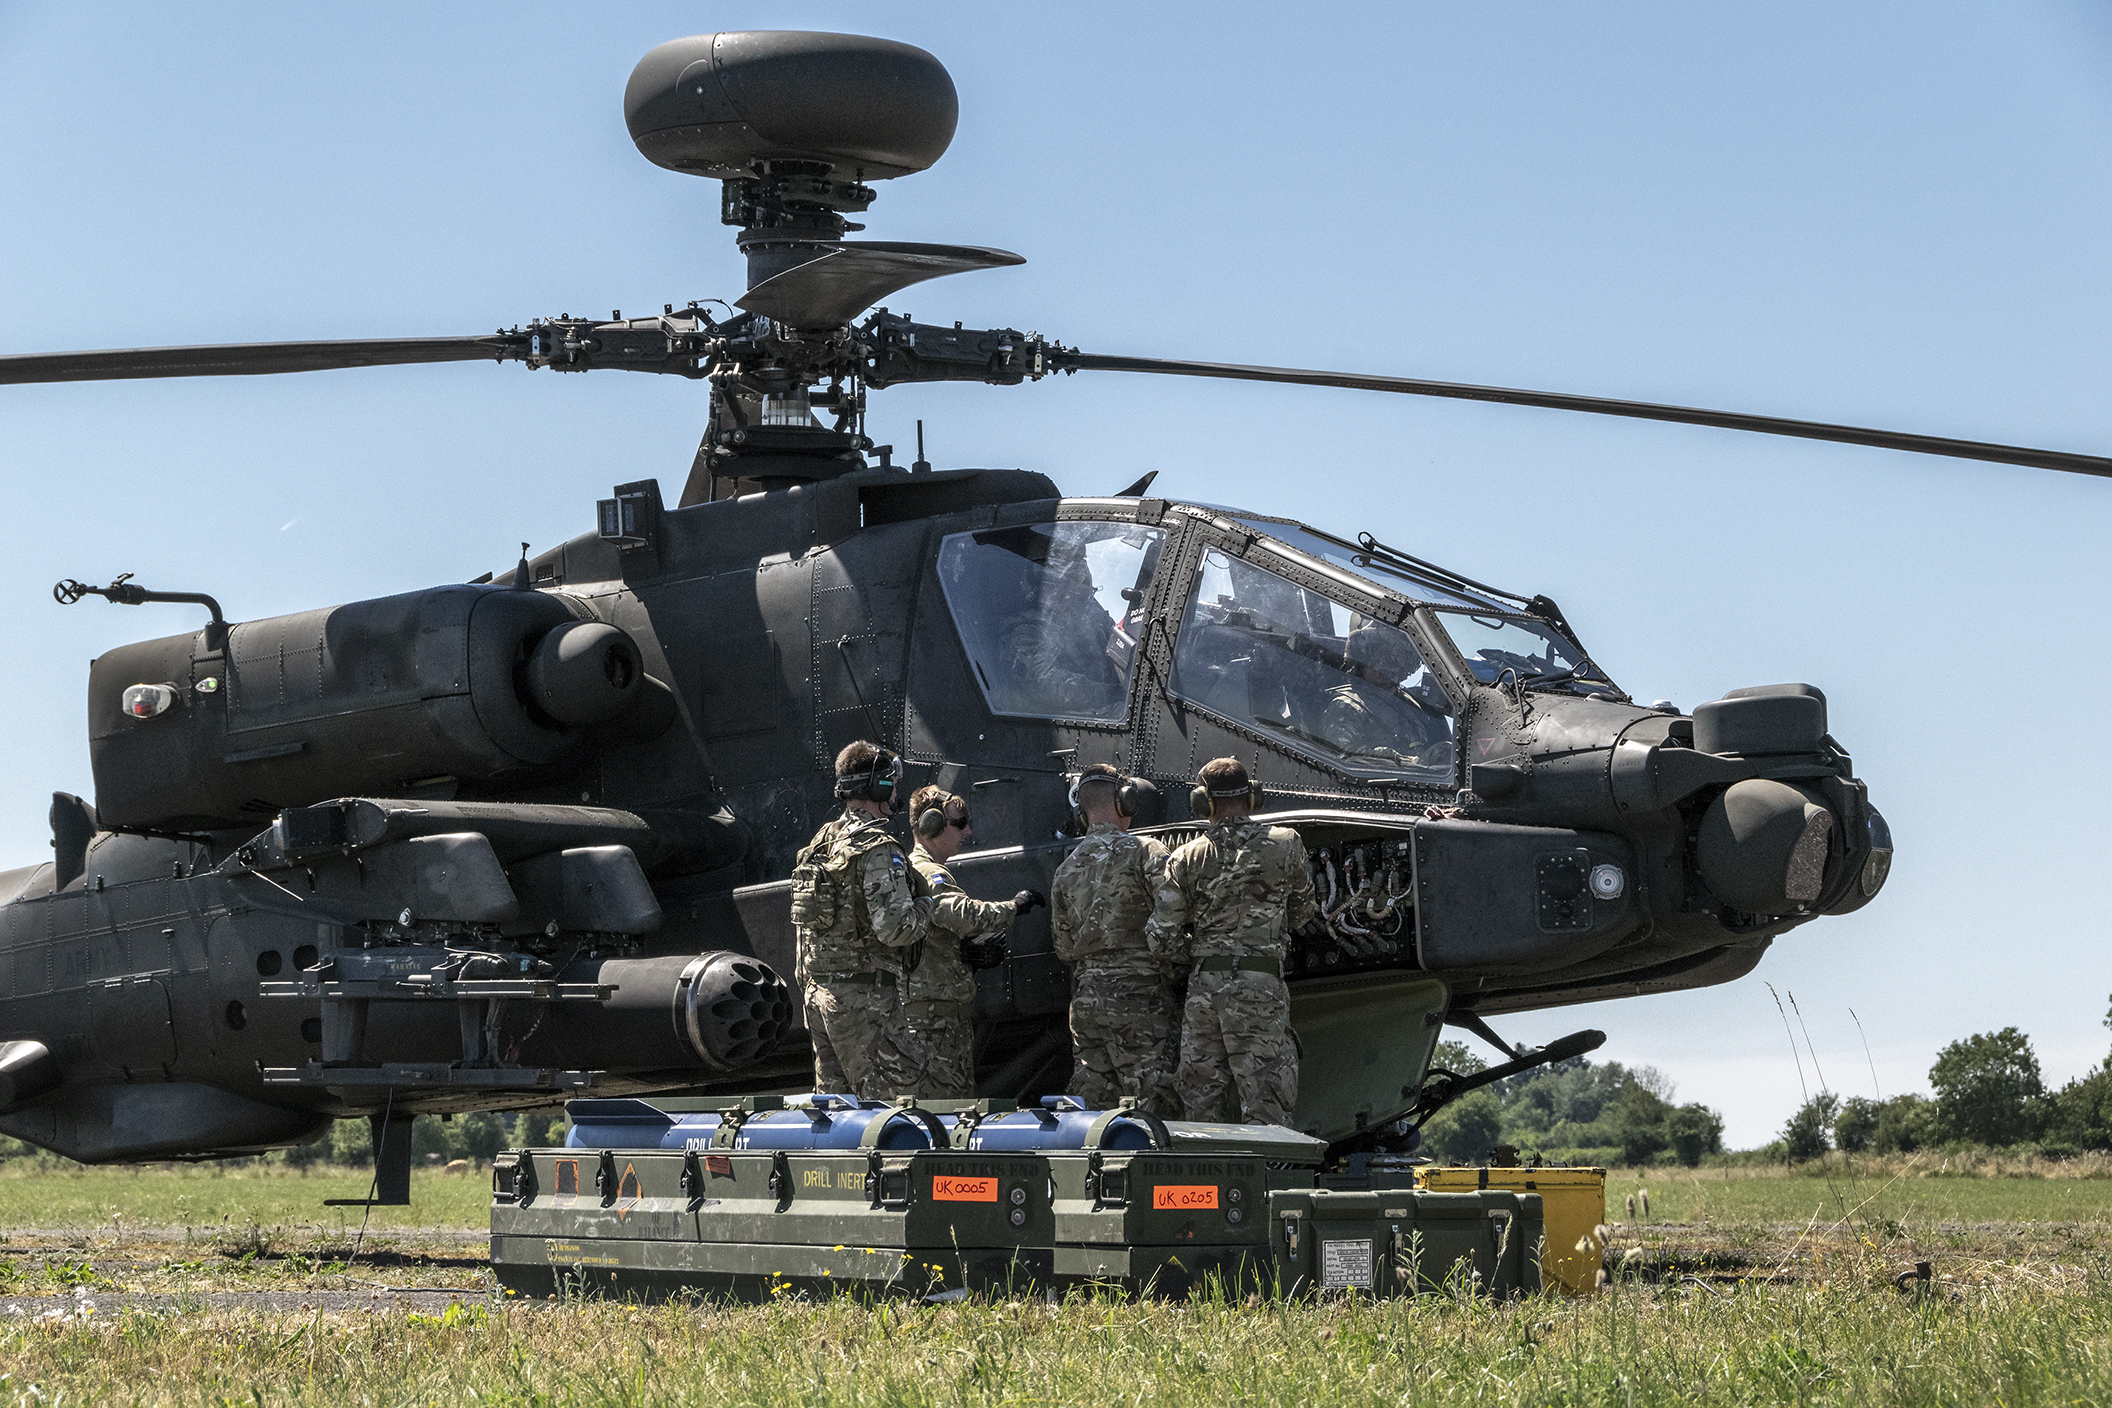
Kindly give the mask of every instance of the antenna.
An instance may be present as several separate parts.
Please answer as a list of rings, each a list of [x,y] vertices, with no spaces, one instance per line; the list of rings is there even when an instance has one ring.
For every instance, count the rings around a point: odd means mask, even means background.
[[[919,419],[916,423],[917,431],[917,457],[911,467],[913,473],[927,473],[931,472],[931,466],[925,456],[923,421]]]

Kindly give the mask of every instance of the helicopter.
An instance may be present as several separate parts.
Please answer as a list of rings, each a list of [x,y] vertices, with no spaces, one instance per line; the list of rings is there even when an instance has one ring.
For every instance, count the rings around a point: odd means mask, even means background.
[[[899,466],[864,434],[866,392],[941,380],[1013,385],[1092,370],[1287,382],[1604,412],[2105,474],[2101,458],[1496,387],[1083,353],[1027,332],[924,324],[874,307],[921,280],[1016,263],[1006,251],[844,240],[880,182],[928,168],[951,141],[956,110],[945,70],[920,49],[846,37],[744,34],[675,41],[640,64],[625,103],[634,141],[662,166],[718,180],[750,272],[737,314],[691,304],[639,319],[547,319],[477,337],[31,355],[0,360],[0,381],[248,373],[489,358],[557,371],[642,370],[708,382],[711,424],[673,504],[651,479],[613,484],[591,532],[479,582],[235,624],[199,593],[62,583],[62,596],[208,607],[206,628],[108,652],[89,680],[96,800],[54,800],[55,861],[10,876],[0,1129],[88,1161],[248,1152],[305,1138],[340,1114],[376,1119],[385,1201],[399,1188],[410,1114],[540,1104],[567,1090],[745,1089],[798,1083],[783,876],[827,806],[826,758],[853,736],[898,748],[912,773],[970,798],[986,849],[956,864],[971,890],[1042,887],[1066,848],[1068,780],[1087,762],[1112,761],[1144,782],[1145,825],[1189,835],[1185,787],[1202,758],[1236,752],[1265,778],[1270,816],[1306,836],[1330,911],[1328,931],[1300,943],[1293,987],[1314,1102],[1299,1121],[1344,1143],[1427,1103],[1429,1047],[1444,1022],[1733,980],[1797,924],[1862,907],[1884,884],[1890,839],[1807,685],[1742,690],[1684,716],[1629,700],[1548,598],[1486,586],[1372,539],[1343,540],[1282,516],[1126,492],[1070,499],[1038,473]],[[987,1091],[1047,1090],[1065,1068],[1066,977],[1030,926],[981,992]]]

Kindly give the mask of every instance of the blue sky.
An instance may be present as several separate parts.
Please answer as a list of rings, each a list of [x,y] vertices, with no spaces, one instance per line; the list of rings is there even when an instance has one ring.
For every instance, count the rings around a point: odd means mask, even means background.
[[[948,64],[962,95],[961,133],[936,169],[883,186],[867,237],[1002,245],[1029,263],[925,286],[891,302],[923,319],[1030,328],[1090,350],[1363,370],[1715,406],[2112,455],[2112,19],[2089,3],[1421,6],[391,5],[64,5],[8,0],[0,10],[0,351],[316,337],[473,333],[526,319],[737,294],[742,273],[711,184],[652,168],[628,144],[619,99],[632,63],[658,41],[721,28],[855,29],[922,44]],[[1040,468],[1073,493],[1110,492],[1156,467],[1164,491],[1364,530],[1489,582],[1557,598],[1595,656],[1637,695],[1691,705],[1743,684],[1815,682],[1900,846],[1880,902],[1787,936],[1750,979],[1706,992],[1537,1014],[1504,1025],[1528,1041],[1595,1024],[1612,1059],[1654,1064],[1728,1116],[1734,1144],[1769,1138],[1801,1096],[1767,983],[1796,992],[1829,1083],[1849,1094],[1916,1089],[1944,1040],[2013,1023],[2032,1035],[2051,1078],[2075,1076],[2106,1054],[2107,700],[2112,481],[1689,428],[1343,392],[1084,376],[1018,389],[902,388],[874,397],[875,433],[906,445],[923,417],[934,462]],[[45,855],[48,792],[90,789],[81,714],[87,660],[115,643],[183,628],[181,610],[52,605],[51,581],[132,571],[154,586],[212,591],[241,619],[459,580],[584,530],[611,483],[654,474],[676,491],[702,426],[703,388],[670,377],[572,377],[472,365],[8,389],[0,397],[0,631],[12,669],[0,746],[0,865]]]

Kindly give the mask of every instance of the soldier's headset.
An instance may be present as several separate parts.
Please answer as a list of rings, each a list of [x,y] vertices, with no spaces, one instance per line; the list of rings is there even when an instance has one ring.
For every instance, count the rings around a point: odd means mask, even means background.
[[[912,823],[913,833],[922,840],[931,840],[942,834],[949,824],[945,814],[946,808],[960,799],[952,794],[944,794],[937,805],[928,807],[917,814]]]
[[[1089,784],[1115,786],[1115,806],[1118,816],[1127,819],[1137,816],[1141,795],[1135,779],[1111,777],[1105,774],[1082,774],[1072,783],[1069,793],[1069,801],[1075,823],[1081,832],[1089,829],[1090,824],[1087,818],[1081,795],[1083,787]]]
[[[1215,807],[1212,798],[1233,798],[1246,796],[1250,811],[1257,812],[1261,810],[1264,793],[1261,783],[1250,776],[1247,787],[1211,790],[1200,784],[1192,788],[1190,795],[1190,814],[1199,818],[1214,817]]]
[[[835,797],[844,800],[869,800],[891,806],[897,786],[903,776],[903,767],[899,757],[883,749],[878,750],[868,768],[838,778],[835,785]]]

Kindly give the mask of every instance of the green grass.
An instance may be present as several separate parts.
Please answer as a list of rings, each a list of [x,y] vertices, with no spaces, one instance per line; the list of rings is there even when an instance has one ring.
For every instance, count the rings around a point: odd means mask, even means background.
[[[1737,1170],[1615,1170],[1608,1176],[1608,1214],[1615,1221],[1641,1223],[1640,1209],[1633,1220],[1626,1213],[1626,1197],[1647,1189],[1651,1221],[1685,1223],[1805,1223],[1815,1217],[1826,1224],[1852,1214],[1853,1221],[1927,1225],[2002,1222],[2112,1222],[2112,1181],[2100,1178],[1930,1176],[1944,1161],[1934,1156],[1917,1168],[1898,1166],[1875,1172],[1835,1171],[1824,1177],[1807,1174],[1751,1174]]]
[[[319,1199],[364,1193],[363,1176],[265,1167],[78,1170],[0,1166],[0,1306],[22,1304],[22,1315],[0,1314],[0,1408],[26,1403],[487,1405],[1010,1404],[1641,1404],[2065,1404],[2112,1402],[2112,1250],[2112,1178],[1923,1176],[1929,1168],[1898,1163],[1819,1176],[1750,1170],[1619,1170],[1608,1183],[1621,1283],[1593,1300],[1333,1302],[1301,1305],[1028,1300],[940,1305],[783,1302],[762,1308],[496,1300],[478,1247],[420,1237],[411,1229],[485,1226],[486,1179],[417,1173],[411,1209],[376,1210],[375,1228],[396,1251],[347,1269],[334,1227],[358,1225]],[[194,1291],[364,1291],[377,1282],[465,1290],[469,1303],[441,1313],[382,1309],[264,1313],[204,1310]],[[111,1311],[108,1295],[117,1288],[171,1292],[176,1311]],[[1933,1292],[1901,1294],[1890,1277],[1918,1259],[1935,1262]],[[1637,1187],[1651,1190],[1652,1221],[1627,1220],[1622,1200]],[[194,1229],[179,1245],[127,1233],[150,1225]],[[35,1239],[21,1229],[67,1227],[85,1234]],[[243,1228],[267,1229],[274,1250],[261,1254]]]
[[[1015,1302],[934,1306],[793,1303],[730,1311],[707,1307],[519,1306],[431,1314],[127,1316],[113,1323],[0,1327],[0,1402],[532,1405],[991,1404],[1622,1404],[2069,1404],[2112,1399],[2112,1293],[2103,1282],[2064,1295],[2019,1286],[1918,1301],[1852,1281],[1805,1287],[1748,1287],[1727,1292],[1627,1290],[1589,1302],[1535,1301],[1504,1307],[1436,1300],[1273,1306]]]
[[[120,1216],[124,1226],[139,1228],[208,1228],[224,1224],[357,1230],[362,1210],[323,1207],[325,1198],[365,1198],[372,1175],[341,1169],[319,1169],[306,1176],[267,1165],[232,1169],[211,1164],[102,1168],[36,1166],[27,1160],[0,1161],[0,1228],[111,1228]],[[449,1176],[418,1169],[413,1172],[411,1206],[373,1209],[369,1230],[442,1227],[473,1228],[488,1225],[489,1173]]]

